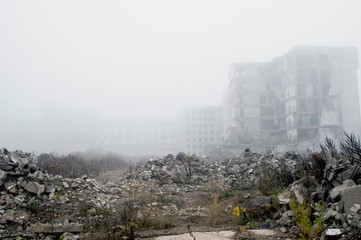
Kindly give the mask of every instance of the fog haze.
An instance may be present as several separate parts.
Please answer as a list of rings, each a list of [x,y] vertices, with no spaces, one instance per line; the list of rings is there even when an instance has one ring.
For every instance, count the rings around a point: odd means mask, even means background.
[[[234,62],[270,61],[273,57],[286,53],[294,45],[349,45],[361,48],[361,34],[357,25],[361,20],[359,1],[244,1],[63,1],[59,2],[47,1],[0,1],[0,48],[1,112],[2,116],[35,119],[40,116],[41,108],[49,103],[56,105],[85,107],[97,109],[101,119],[172,118],[186,105],[209,105],[221,103],[222,92],[226,87],[229,65]]]

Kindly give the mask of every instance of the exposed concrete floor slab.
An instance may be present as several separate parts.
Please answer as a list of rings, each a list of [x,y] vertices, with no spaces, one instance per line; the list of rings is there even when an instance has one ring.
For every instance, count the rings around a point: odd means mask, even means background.
[[[154,238],[154,240],[194,240],[194,239],[189,233],[185,233],[185,234],[176,235],[162,236]]]
[[[258,229],[256,230],[248,230],[248,232],[250,232],[254,234],[254,235],[267,236],[272,236],[278,234],[274,231],[269,229]]]
[[[217,240],[234,239],[235,233],[236,232],[230,231],[222,231],[220,232],[194,232],[193,235],[197,240],[204,240],[208,239]]]
[[[236,232],[230,231],[221,231],[219,232],[194,232],[191,234],[188,233],[177,235],[162,236],[154,238],[154,240],[202,240],[210,240],[208,239],[217,240],[225,240],[234,239],[235,233]]]

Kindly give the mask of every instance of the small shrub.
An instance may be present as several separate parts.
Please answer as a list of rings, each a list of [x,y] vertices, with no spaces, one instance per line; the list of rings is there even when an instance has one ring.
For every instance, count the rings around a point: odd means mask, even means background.
[[[274,188],[275,189],[282,187],[282,184],[280,183],[276,172],[272,171],[268,170],[270,171],[264,171],[261,175],[259,179],[258,186],[259,190],[264,194],[268,196],[272,194]]]
[[[326,138],[324,144],[320,144],[321,152],[326,156],[330,156],[336,158],[338,156],[338,152],[334,141],[331,139],[327,137]]]
[[[88,213],[89,208],[90,210],[91,205],[87,202],[81,202],[79,205],[78,209],[79,213],[80,216],[83,217],[87,217]]]
[[[316,208],[318,208],[319,212],[319,214],[314,220],[312,225],[312,208],[311,203],[307,202],[300,204],[295,201],[291,198],[290,205],[290,206],[295,218],[295,222],[300,231],[300,238],[303,239],[313,239],[317,237],[319,237],[323,230],[323,223],[325,219],[324,218],[325,206],[324,202],[320,201],[316,204]],[[315,227],[317,228],[313,228],[313,225],[317,226]]]
[[[300,235],[301,239],[311,239],[312,237],[311,232],[312,228],[311,215],[311,208],[312,210],[310,203],[306,202],[302,204],[297,203],[297,202],[292,199],[290,202],[290,206],[295,218],[295,222],[300,231]]]
[[[35,214],[38,214],[40,210],[40,206],[38,202],[37,201],[33,201],[33,203],[32,201],[28,207],[28,209],[31,213]]]

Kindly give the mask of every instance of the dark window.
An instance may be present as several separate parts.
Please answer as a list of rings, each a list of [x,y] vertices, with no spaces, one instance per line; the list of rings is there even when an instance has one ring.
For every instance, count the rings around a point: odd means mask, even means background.
[[[244,117],[244,109],[240,109],[240,117]]]

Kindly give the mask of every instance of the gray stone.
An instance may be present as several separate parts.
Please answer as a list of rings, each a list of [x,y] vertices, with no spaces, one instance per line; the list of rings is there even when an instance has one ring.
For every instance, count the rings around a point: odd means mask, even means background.
[[[78,178],[74,180],[77,184],[81,184],[82,183],[82,179],[80,178]]]
[[[19,164],[20,162],[20,157],[15,153],[11,153],[10,156],[11,161],[14,163]]]
[[[23,158],[25,157],[19,159],[22,165],[27,165],[29,163],[29,159],[27,158]]]
[[[39,168],[34,164],[30,164],[28,165],[31,172],[34,172],[38,170]]]
[[[293,196],[297,203],[301,204],[305,203],[308,193],[307,189],[304,186],[300,185],[294,185],[296,186],[292,186],[291,192]]]
[[[3,183],[3,182],[5,179],[7,175],[6,172],[0,169],[0,187]]]
[[[16,211],[12,209],[8,209],[4,215],[4,218],[6,221],[22,223],[24,221],[28,221],[30,218],[29,214],[25,211],[21,210],[20,211]]]
[[[264,207],[268,204],[271,204],[272,199],[270,198],[272,197],[260,196],[256,196],[256,197],[253,201],[252,205],[254,206],[252,207]]]
[[[30,182],[25,186],[25,190],[27,190],[29,192],[37,194],[39,197],[45,190],[45,189],[44,185],[42,185],[36,182]]]
[[[326,213],[324,217],[325,219],[326,220],[330,218],[332,216],[336,216],[338,212],[333,210],[334,209],[329,209]]]
[[[181,152],[179,152],[176,157],[176,160],[178,160],[182,161],[187,159],[187,155],[185,153]]]
[[[14,166],[12,166],[6,163],[2,163],[1,161],[0,166],[0,170],[11,171],[14,169]]]
[[[40,171],[35,171],[34,173],[30,173],[29,172],[28,177],[30,177],[37,180],[43,181],[45,177],[42,171],[38,170]]]
[[[340,190],[341,197],[343,202],[344,202],[344,208],[347,213],[352,213],[350,210],[353,205],[356,204],[361,205],[361,185],[357,185],[350,187]]]
[[[5,225],[6,223],[6,219],[4,219],[4,217],[0,215],[0,223],[1,225]]]
[[[55,192],[55,188],[54,184],[50,183],[52,184],[46,184],[45,187],[45,192],[48,193],[54,193]]]
[[[12,193],[16,193],[17,191],[16,184],[12,182],[8,182],[6,183],[5,184],[5,189],[10,192]]]
[[[14,210],[12,209],[8,209],[4,215],[5,220],[8,221],[14,221],[15,217],[14,214]]]
[[[356,202],[350,209],[351,212],[356,213],[360,210],[361,207],[360,204],[356,204]]]
[[[337,186],[330,191],[330,193],[329,193],[332,200],[336,199],[339,195],[340,197],[340,190],[344,189],[348,187],[351,187],[356,185],[354,181],[350,180],[345,180],[342,184],[342,185]]]
[[[19,195],[19,196],[14,197],[14,202],[18,205],[22,205],[22,204],[25,200],[23,196]]]
[[[6,206],[12,205],[14,203],[12,197],[10,195],[6,195],[5,198]]]
[[[59,239],[66,240],[72,240],[79,239],[80,237],[76,235],[74,235],[68,232],[67,232],[63,234],[62,234]]]
[[[33,182],[28,182],[25,187],[25,191],[26,190],[29,192],[33,193],[37,193],[38,190],[36,186]]]
[[[63,186],[65,189],[69,188],[69,186],[67,182],[63,182]]]
[[[29,221],[30,218],[29,213],[26,212],[26,211],[20,210],[22,211],[15,212],[15,219],[14,221],[19,223],[23,223],[25,221]]]

